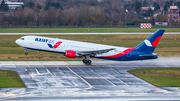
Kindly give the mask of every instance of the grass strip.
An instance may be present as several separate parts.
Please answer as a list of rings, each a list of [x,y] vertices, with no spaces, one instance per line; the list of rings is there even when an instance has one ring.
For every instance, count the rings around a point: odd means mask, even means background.
[[[128,72],[148,82],[158,87],[180,87],[180,68],[153,68],[149,69],[141,69],[129,70]]]
[[[0,88],[5,88],[9,87],[18,88],[25,87],[24,83],[22,81],[17,72],[9,70],[0,70]]]

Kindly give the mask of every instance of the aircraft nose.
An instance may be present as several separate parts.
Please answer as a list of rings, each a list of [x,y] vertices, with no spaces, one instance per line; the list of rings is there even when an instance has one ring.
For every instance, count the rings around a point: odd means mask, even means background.
[[[20,41],[19,43],[20,40],[18,39],[14,42],[17,42],[15,43],[19,45]]]

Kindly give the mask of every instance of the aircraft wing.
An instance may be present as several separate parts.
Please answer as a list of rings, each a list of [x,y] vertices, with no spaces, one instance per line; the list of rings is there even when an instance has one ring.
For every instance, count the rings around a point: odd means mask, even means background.
[[[106,53],[112,50],[115,50],[115,48],[109,48],[111,49],[106,49],[98,50],[84,51],[78,51],[78,54],[83,55],[92,56],[96,56],[94,55],[99,54]]]

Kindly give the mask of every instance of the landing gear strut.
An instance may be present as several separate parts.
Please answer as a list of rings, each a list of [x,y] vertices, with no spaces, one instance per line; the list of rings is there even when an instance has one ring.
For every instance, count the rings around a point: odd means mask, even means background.
[[[92,61],[91,63],[91,60],[89,60],[90,57],[89,56],[85,56],[85,60],[84,58],[82,62],[87,65],[91,65]]]
[[[25,55],[28,55],[28,51],[27,53],[28,49],[26,47],[25,50]]]

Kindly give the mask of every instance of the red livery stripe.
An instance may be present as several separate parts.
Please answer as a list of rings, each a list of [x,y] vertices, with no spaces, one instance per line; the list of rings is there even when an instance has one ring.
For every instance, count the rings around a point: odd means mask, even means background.
[[[59,41],[52,47],[55,49],[63,42]]]
[[[156,47],[160,40],[162,36],[159,36],[152,44],[153,47]]]

